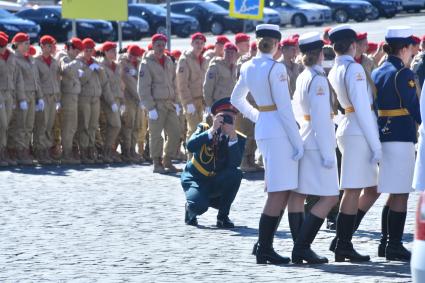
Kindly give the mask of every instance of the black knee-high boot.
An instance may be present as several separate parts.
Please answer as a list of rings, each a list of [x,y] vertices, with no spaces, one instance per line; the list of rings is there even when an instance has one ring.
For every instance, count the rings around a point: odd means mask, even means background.
[[[284,214],[284,210],[281,210],[277,223],[276,222],[275,233],[276,233],[281,221],[283,214]],[[252,252],[253,255],[256,255],[256,253],[258,246],[258,240],[257,243],[254,244]]]
[[[259,226],[259,233],[258,244],[256,254],[256,259],[258,264],[265,264],[269,262],[273,264],[286,264],[290,262],[290,259],[287,257],[283,257],[276,253],[273,248],[273,240],[276,229],[276,226],[279,220],[279,217],[274,217],[262,214],[260,219]]]
[[[297,264],[301,264],[304,260],[309,264],[316,264],[327,263],[328,261],[327,257],[322,257],[318,255],[311,249],[311,245],[314,240],[324,221],[325,220],[316,216],[311,213],[309,213],[306,218],[301,227],[294,246],[292,253],[292,262]]]
[[[299,234],[304,221],[304,213],[302,212],[298,212],[296,213],[288,213],[288,219],[291,233],[294,244]]]
[[[340,212],[337,217],[337,231],[336,229],[337,236],[337,240],[335,250],[335,262],[341,262],[346,260],[344,259],[348,259],[351,261],[356,262],[369,261],[370,257],[367,255],[361,255],[355,250],[351,241],[352,239],[353,231],[356,219],[356,215],[348,215]]]
[[[378,247],[378,256],[381,257],[385,257],[385,250],[387,245],[388,229],[388,218],[389,206],[385,205],[382,210],[381,221],[381,236],[380,243]]]
[[[365,211],[358,209],[357,213],[356,218],[355,224],[353,230],[353,235],[356,230],[357,232],[357,230],[360,225],[360,224],[366,213]],[[336,236],[335,236],[332,241],[329,249],[330,251],[334,251],[335,249],[337,238]]]
[[[409,251],[402,245],[402,240],[407,212],[396,212],[389,209],[388,216],[388,244],[385,250],[385,255],[387,260],[410,261],[411,255],[410,251]]]

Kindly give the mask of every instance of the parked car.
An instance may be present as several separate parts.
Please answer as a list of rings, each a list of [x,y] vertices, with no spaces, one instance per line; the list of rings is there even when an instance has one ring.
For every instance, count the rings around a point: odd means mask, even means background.
[[[40,31],[40,26],[35,23],[35,22],[17,17],[6,10],[0,9],[0,30],[6,33],[11,38],[19,32],[24,32],[29,34],[31,42],[34,42],[38,40]]]
[[[309,3],[303,0],[265,0],[265,6],[273,9],[280,13],[281,21],[281,25],[285,25],[290,24],[296,27],[302,27],[308,24],[313,24],[319,26],[323,24],[332,20],[332,14],[330,8],[322,5],[317,4]]]
[[[361,22],[370,17],[373,12],[373,6],[369,2],[360,0],[307,0],[310,2],[316,3],[328,6],[332,9],[332,15],[334,20],[339,23],[343,23],[347,22],[352,19],[358,22]]]
[[[420,12],[421,9],[425,8],[425,0],[402,0],[403,11],[404,10],[409,12],[413,12],[412,11],[417,13]]]
[[[150,35],[158,33],[166,34],[166,22],[167,12],[165,8],[158,5],[148,4],[129,4],[128,7],[129,15],[136,17],[141,18],[147,21],[150,27]],[[186,15],[182,15],[171,13],[171,33],[176,35],[180,37],[187,37],[191,34],[195,32],[200,30],[199,23],[195,18]]]
[[[280,25],[281,22],[280,15],[277,11],[267,7],[264,7],[263,12],[263,19],[258,21],[254,21],[254,26],[261,23],[272,24]],[[208,0],[206,1],[211,2],[216,4],[222,7],[227,10],[229,10],[230,2],[227,0]]]
[[[420,197],[418,203],[416,217],[416,226],[415,239],[413,245],[411,263],[411,270],[412,278],[414,283],[421,283],[425,282],[425,221],[425,192],[423,192]]]
[[[122,39],[125,40],[132,40],[136,41],[141,39],[144,36],[148,35],[150,30],[149,23],[143,19],[138,17],[129,16],[127,21],[121,23],[122,35]],[[113,27],[114,31],[114,41],[118,41],[118,24],[116,21],[112,21],[111,23]]]
[[[48,34],[56,38],[56,41],[63,42],[69,39],[72,33],[72,24],[71,20],[62,18],[61,13],[61,6],[40,6],[33,8],[28,8],[16,13],[18,17],[31,20],[39,24],[41,28],[40,36]],[[114,31],[111,23],[103,20],[80,19],[76,21],[77,31],[77,36],[81,38],[90,37],[97,42],[101,42],[114,39]]]
[[[401,12],[403,8],[400,1],[392,0],[365,0],[367,1],[373,5],[376,10],[376,14],[370,17],[370,19],[376,19],[380,17],[390,18],[394,17],[397,13]]]
[[[182,1],[180,2],[171,2],[171,8],[172,12],[189,15],[195,17],[199,21],[202,32],[211,32],[215,35],[223,34],[225,31],[229,30],[234,33],[243,32],[244,30],[244,20],[232,18],[229,15],[229,11],[218,5],[210,2],[198,1]],[[245,25],[245,32],[253,31],[255,27],[252,21],[247,21]]]

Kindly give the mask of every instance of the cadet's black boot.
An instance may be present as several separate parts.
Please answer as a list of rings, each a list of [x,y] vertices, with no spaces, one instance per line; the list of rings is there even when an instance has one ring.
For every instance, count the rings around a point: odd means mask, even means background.
[[[258,244],[256,252],[256,258],[257,264],[264,264],[268,263],[277,264],[286,264],[290,262],[290,258],[281,256],[273,250],[273,240],[276,229],[276,226],[279,220],[279,216],[275,217],[262,214],[260,219],[259,226],[259,235]]]
[[[378,247],[378,257],[385,257],[385,250],[387,245],[388,229],[388,219],[389,205],[388,207],[387,205],[383,207],[381,218],[381,236],[380,243]]]
[[[295,243],[299,234],[304,221],[304,213],[302,212],[299,212],[295,213],[288,213],[288,218],[291,234],[294,243]]]
[[[282,217],[284,213],[284,210],[282,210],[280,214],[279,218],[276,224],[275,230],[275,234],[280,224]],[[257,243],[254,244],[252,252],[252,255],[256,255],[256,253],[258,246],[258,240]]]
[[[309,264],[317,264],[328,263],[328,259],[326,257],[322,257],[316,254],[311,248],[311,244],[313,241],[324,221],[325,220],[316,216],[311,213],[310,212],[307,216],[300,229],[292,253],[292,262],[296,264],[302,264],[304,260]]]
[[[402,244],[402,238],[404,230],[405,223],[406,217],[407,212],[396,212],[389,209],[388,216],[388,244],[385,250],[385,255],[387,260],[404,261],[410,261],[411,255],[410,251],[407,250]]]
[[[219,228],[225,228],[230,229],[228,228],[233,228],[235,227],[234,223],[230,220],[228,216],[222,216],[218,215],[217,217],[217,221],[216,226]]]
[[[356,219],[356,215],[349,215],[339,212],[337,219],[337,231],[336,229],[337,236],[337,240],[335,249],[334,254],[335,252],[335,262],[343,262],[347,259],[353,262],[360,262],[369,261],[370,257],[367,255],[361,255],[355,250],[351,241],[354,227]]]
[[[355,230],[356,232],[360,224],[366,213],[366,212],[363,211],[359,209],[358,210],[356,217],[356,221],[354,226],[353,233],[354,234]],[[334,252],[336,244],[337,239],[336,235],[332,241],[329,250]]]

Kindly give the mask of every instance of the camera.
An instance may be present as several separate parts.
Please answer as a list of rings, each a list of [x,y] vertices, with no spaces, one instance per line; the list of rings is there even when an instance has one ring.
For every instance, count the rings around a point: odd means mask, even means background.
[[[233,125],[233,118],[232,116],[227,114],[223,114],[222,116],[223,118],[223,122],[224,124],[228,124]]]

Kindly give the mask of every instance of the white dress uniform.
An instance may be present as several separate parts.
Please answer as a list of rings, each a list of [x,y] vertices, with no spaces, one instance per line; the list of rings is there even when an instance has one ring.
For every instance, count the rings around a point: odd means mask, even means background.
[[[301,124],[300,134],[304,142],[304,157],[300,160],[299,173],[299,187],[296,191],[302,194],[324,196],[333,196],[339,194],[337,162],[336,161],[336,145],[335,126],[333,120],[330,92],[324,69],[319,64],[311,67],[307,67],[299,76],[296,83],[296,88],[294,96],[294,104],[298,104],[304,118]],[[303,39],[302,35],[299,40],[301,46]],[[320,35],[317,33],[319,40]]]
[[[288,86],[288,79],[285,67],[282,63],[278,63],[272,59],[272,55],[259,52],[256,57],[242,65],[239,79],[233,91],[231,98],[231,103],[246,117],[255,123],[255,137],[260,151],[263,156],[263,160],[265,168],[265,180],[267,192],[276,192],[296,189],[298,186],[298,160],[302,157],[303,151],[303,145],[293,113]],[[259,111],[251,105],[246,98],[249,91],[258,106]],[[272,25],[261,25],[264,26],[274,26]]]
[[[340,189],[360,189],[377,185],[378,181],[378,170],[377,161],[373,158],[381,155],[381,144],[379,138],[376,116],[372,110],[373,99],[371,91],[368,91],[366,76],[363,67],[354,61],[353,57],[345,55],[335,57],[335,63],[330,72],[328,77],[332,86],[336,92],[339,103],[345,110],[345,116],[339,124],[336,135],[339,148],[342,154],[341,175]]]
[[[419,141],[418,146],[417,157],[415,167],[413,183],[413,188],[419,191],[425,191],[425,128],[424,124],[425,118],[425,86],[421,91],[420,103],[421,115],[422,123],[419,129]]]

